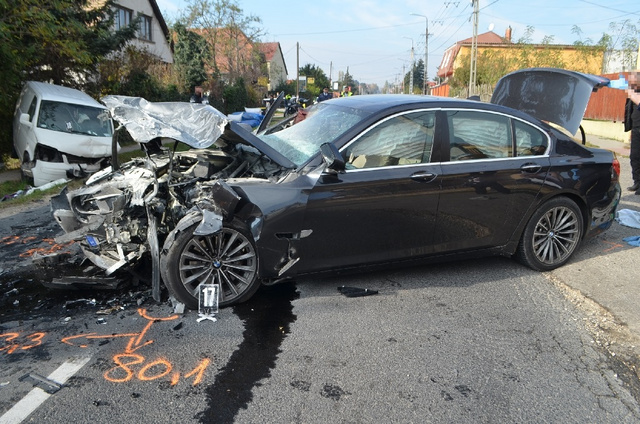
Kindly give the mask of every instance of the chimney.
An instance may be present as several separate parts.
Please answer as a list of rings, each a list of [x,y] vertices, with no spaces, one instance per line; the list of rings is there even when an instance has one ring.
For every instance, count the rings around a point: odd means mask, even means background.
[[[511,42],[512,34],[512,29],[510,25],[506,30],[505,33],[505,40],[509,43]]]

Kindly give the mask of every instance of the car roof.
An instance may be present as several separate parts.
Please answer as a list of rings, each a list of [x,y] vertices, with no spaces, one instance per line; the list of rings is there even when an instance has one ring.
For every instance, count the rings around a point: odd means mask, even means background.
[[[26,86],[32,89],[43,100],[49,100],[95,107],[106,109],[106,107],[85,93],[81,91],[67,87],[52,84],[43,82],[31,81],[27,81]]]
[[[474,100],[424,95],[382,94],[377,94],[373,95],[363,95],[332,99],[328,100],[322,103],[333,104],[354,108],[371,113],[376,113],[387,110],[403,110],[415,108],[454,108],[477,109],[504,113],[539,124],[543,124],[538,119],[530,115],[514,109],[505,106]]]

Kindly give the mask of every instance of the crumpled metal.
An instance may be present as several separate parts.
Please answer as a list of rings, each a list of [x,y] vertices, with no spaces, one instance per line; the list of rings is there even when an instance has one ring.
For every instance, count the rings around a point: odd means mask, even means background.
[[[222,135],[229,119],[222,113],[209,105],[183,102],[150,102],[140,97],[110,95],[102,98],[102,102],[108,107],[114,119],[125,127],[135,141],[144,143],[159,137],[171,138],[185,143],[194,148],[208,148]]]

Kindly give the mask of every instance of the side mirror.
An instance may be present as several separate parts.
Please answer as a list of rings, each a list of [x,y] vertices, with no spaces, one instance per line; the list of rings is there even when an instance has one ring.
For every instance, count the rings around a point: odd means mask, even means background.
[[[335,145],[331,143],[325,143],[320,146],[320,150],[324,161],[327,165],[327,171],[335,173],[344,173],[346,168],[345,166],[345,162],[342,156]]]
[[[19,119],[20,123],[24,124],[31,125],[30,118],[29,114],[25,113],[21,113]]]

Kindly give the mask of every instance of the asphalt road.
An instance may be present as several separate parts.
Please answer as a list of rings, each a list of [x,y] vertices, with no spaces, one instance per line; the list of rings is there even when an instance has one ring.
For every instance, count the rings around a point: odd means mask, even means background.
[[[219,311],[217,322],[199,321],[196,312],[176,313],[169,302],[153,303],[146,285],[111,291],[54,291],[39,284],[50,276],[31,266],[32,257],[60,248],[47,240],[58,232],[45,201],[16,211],[0,211],[0,411],[0,422],[159,422],[319,422],[457,422],[482,423],[507,422],[569,422],[636,423],[640,421],[638,364],[637,279],[633,267],[638,251],[621,240],[640,231],[615,224],[610,230],[585,242],[571,263],[551,273],[537,273],[503,257],[323,279],[309,279],[263,289],[249,303]],[[336,288],[344,285],[378,290],[379,294],[357,298],[344,297]],[[49,273],[60,276],[75,270],[75,261],[65,261],[50,267]],[[625,191],[621,207],[639,209],[639,197]],[[628,183],[628,162],[622,158],[624,188]]]

